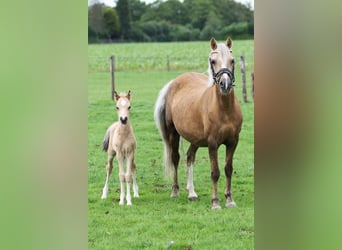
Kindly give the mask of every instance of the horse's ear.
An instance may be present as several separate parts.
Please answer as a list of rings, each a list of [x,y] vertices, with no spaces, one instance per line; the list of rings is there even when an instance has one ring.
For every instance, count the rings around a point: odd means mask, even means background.
[[[217,45],[216,41],[214,37],[212,37],[210,41],[210,45],[212,50],[216,50],[217,46]]]
[[[226,41],[226,45],[229,47],[227,48],[231,48],[232,46],[232,41],[230,37],[228,37]]]
[[[120,97],[116,91],[114,91],[114,96],[116,100],[117,101]]]
[[[131,91],[129,89],[127,96],[127,97],[130,101],[131,95]]]

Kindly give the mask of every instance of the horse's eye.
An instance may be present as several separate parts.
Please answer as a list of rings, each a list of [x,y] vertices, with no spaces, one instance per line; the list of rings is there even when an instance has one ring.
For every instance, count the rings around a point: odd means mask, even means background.
[[[235,62],[234,58],[231,63],[234,64]]]
[[[216,61],[215,60],[211,60],[211,64],[214,65],[215,65]]]
[[[131,107],[131,106],[129,106],[128,108],[130,111]]]
[[[119,110],[119,108],[120,107],[116,106],[116,109]]]

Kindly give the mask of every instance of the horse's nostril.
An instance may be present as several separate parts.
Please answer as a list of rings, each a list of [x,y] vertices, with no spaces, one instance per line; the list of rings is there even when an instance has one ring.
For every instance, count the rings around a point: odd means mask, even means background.
[[[126,124],[127,122],[127,117],[120,117],[120,120],[122,124]]]
[[[222,79],[220,82],[220,86],[222,87],[226,87],[227,84],[227,80],[226,79]]]

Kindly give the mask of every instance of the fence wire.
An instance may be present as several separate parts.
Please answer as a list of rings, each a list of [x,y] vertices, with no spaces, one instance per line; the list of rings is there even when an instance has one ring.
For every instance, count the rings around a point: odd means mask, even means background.
[[[115,71],[145,71],[149,70],[164,71],[190,70],[200,72],[206,72],[208,67],[208,56],[190,57],[181,57],[167,56],[161,57],[155,56],[151,57],[145,56],[115,56]],[[109,72],[110,68],[110,63],[109,57],[91,56],[88,57],[88,72]],[[250,62],[254,62],[254,55],[244,55],[246,63],[246,71],[253,71],[254,65],[247,63]]]

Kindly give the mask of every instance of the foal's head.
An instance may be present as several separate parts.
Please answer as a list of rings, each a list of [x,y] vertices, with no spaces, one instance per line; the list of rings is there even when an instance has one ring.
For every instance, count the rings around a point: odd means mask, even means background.
[[[235,80],[234,73],[234,59],[231,48],[232,46],[232,40],[228,37],[225,44],[217,44],[215,38],[211,38],[210,42],[211,50],[209,57],[209,67],[208,71],[209,75],[209,85],[215,84],[219,84],[221,94],[225,95],[229,94],[233,86]]]
[[[118,94],[115,90],[114,94],[116,101],[116,108],[118,111],[118,116],[120,121],[123,125],[127,124],[127,122],[129,118],[129,111],[131,107],[130,104],[131,95],[129,90],[127,94],[126,93],[122,93]]]

